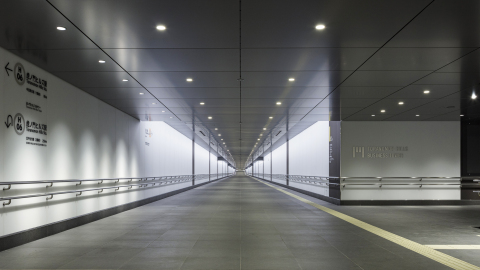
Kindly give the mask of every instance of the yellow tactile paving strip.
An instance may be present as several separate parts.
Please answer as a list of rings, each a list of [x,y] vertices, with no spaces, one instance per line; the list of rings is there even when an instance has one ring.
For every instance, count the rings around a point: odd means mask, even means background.
[[[390,241],[406,248],[431,259],[454,269],[476,269],[480,270],[480,267],[471,264],[448,255],[440,252],[429,246],[419,244],[415,242],[389,232],[364,222],[324,206],[319,205],[306,199],[257,179],[252,178],[283,193],[299,200],[316,208],[352,224]]]

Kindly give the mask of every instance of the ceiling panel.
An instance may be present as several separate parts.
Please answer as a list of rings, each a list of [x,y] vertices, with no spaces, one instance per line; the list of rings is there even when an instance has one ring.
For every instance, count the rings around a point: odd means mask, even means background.
[[[462,0],[461,2],[445,0],[440,1],[433,1],[433,3],[398,34],[387,45],[387,47],[480,47],[480,36],[471,33],[477,32],[479,23],[478,11],[480,8],[480,2],[476,0]]]
[[[456,61],[455,61],[439,70],[437,71],[440,72],[463,72],[480,73],[480,48],[476,48],[472,51],[460,59]]]
[[[461,90],[458,85],[410,85],[392,94],[387,98],[403,98],[430,99],[434,99],[451,96]],[[429,91],[428,93],[424,93],[424,91]],[[451,98],[455,98],[458,96],[454,96]]]
[[[242,69],[246,71],[308,71],[333,70],[331,71],[348,70],[353,71],[372,54],[373,54],[376,48],[269,48],[267,49],[248,49],[242,50]]]
[[[34,58],[46,58],[46,54],[45,50],[52,49],[97,48],[90,40],[73,27],[74,26],[45,1],[19,0],[21,1],[14,1],[2,2],[2,7],[0,10],[0,23],[1,27],[0,42],[0,46],[6,49],[16,50],[22,56],[29,59]],[[57,31],[56,26],[61,26],[65,27],[70,31]],[[17,50],[26,50],[29,52],[20,52]]]
[[[53,74],[79,88],[90,87],[99,88],[97,87],[118,88],[126,88],[133,87],[138,88],[142,86],[130,77],[127,73],[123,72],[54,72]],[[124,79],[129,81],[123,81]]]
[[[336,86],[350,74],[350,71],[309,71],[297,72],[291,71],[293,72],[242,72],[242,77],[244,80],[241,86],[250,87],[270,87],[274,86],[279,87],[286,87],[293,86],[297,87],[302,86],[317,86],[332,87]],[[293,82],[289,81],[290,78],[295,78]]]
[[[358,114],[377,115],[387,115],[391,116],[408,111],[433,101],[435,100],[423,99],[404,99],[400,100],[394,99],[383,99],[364,107],[361,111],[357,112]],[[402,105],[397,104],[401,101],[405,103]],[[351,116],[347,116],[347,120],[350,120]],[[381,110],[385,110],[384,114]]]
[[[242,2],[242,15],[246,14],[242,21],[242,43],[246,48],[257,47],[379,47],[423,8],[430,1],[416,0],[390,1],[375,0],[359,1],[340,0],[330,1],[306,0],[302,1],[251,0]],[[314,28],[318,24],[323,24],[327,26],[323,31],[319,31]]]
[[[152,95],[143,88],[139,87],[125,88],[107,88],[109,87],[101,88],[90,88],[86,87],[82,89],[98,98],[103,100],[112,99],[150,99],[155,97]]]
[[[473,48],[383,48],[371,58],[362,66],[360,70],[410,70],[433,71],[442,67],[448,64],[473,50]]]
[[[435,72],[416,82],[414,84],[423,85],[458,85],[458,87],[463,88],[469,86],[473,86],[477,85],[480,81],[480,73],[460,72]]]
[[[402,87],[414,82],[430,73],[429,71],[357,71],[342,84],[342,86],[392,86]]]
[[[89,49],[62,49],[40,50],[9,50],[12,52],[22,57],[26,57],[34,64],[53,73],[60,72],[69,72],[73,71],[76,72],[80,71],[89,72],[124,71],[120,67],[103,52],[97,48],[91,48]],[[99,59],[105,61],[105,63],[99,63]]]
[[[356,87],[352,86],[348,87],[343,85],[335,90],[335,94],[332,95],[332,97],[346,99],[363,98],[361,99],[370,98],[382,98],[387,96],[398,90],[400,88],[395,86],[391,87],[374,86],[362,87]]]
[[[238,49],[105,49],[106,53],[112,57],[124,68],[128,71],[142,72],[151,71],[157,71],[166,72],[177,71],[186,72],[190,71],[199,72],[211,71],[224,72],[238,72],[239,68],[238,62],[239,58]]]
[[[182,1],[170,0],[161,1],[153,0],[120,1],[116,0],[92,0],[74,1],[50,0],[57,8],[71,20],[102,48],[238,48],[238,25],[239,17],[237,1],[209,0],[207,5],[204,1],[186,0]],[[156,29],[156,25],[164,25],[168,28],[162,32]]]
[[[238,87],[238,72],[128,72],[134,77],[144,86],[148,88],[153,87],[225,87]],[[194,81],[187,81],[190,77]]]

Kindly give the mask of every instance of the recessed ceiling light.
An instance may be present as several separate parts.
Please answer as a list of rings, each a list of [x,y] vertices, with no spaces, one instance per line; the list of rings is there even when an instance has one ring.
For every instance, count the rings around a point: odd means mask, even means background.
[[[218,130],[218,128],[215,128],[215,130]]]
[[[317,26],[316,24],[315,29],[320,30],[321,30],[325,29],[325,25],[321,24],[318,25]]]
[[[385,113],[385,110],[382,110],[379,112],[384,113]]]
[[[260,138],[256,139],[259,140],[260,140]]]
[[[212,119],[212,117],[210,116],[208,116],[208,119]]]
[[[192,82],[194,80],[191,78],[187,78],[186,81],[188,82]]]
[[[152,103],[152,105],[156,105],[156,103]]]
[[[289,77],[288,81],[292,82],[296,80],[294,78],[290,78]]]
[[[218,136],[221,136],[221,134],[218,134]]]
[[[430,92],[430,90],[424,90],[423,93],[425,94],[429,94]]]
[[[162,31],[166,30],[166,26],[162,25],[158,25],[157,27],[156,25],[156,29]]]
[[[260,134],[260,136],[263,136],[263,134]]]
[[[144,95],[144,93],[140,92],[139,95]]]
[[[225,144],[225,142],[222,143]]]
[[[220,139],[223,140],[223,139],[224,138]]]
[[[163,114],[165,111],[162,111]]]
[[[58,26],[56,29],[60,31],[64,31],[68,28],[62,26]]]
[[[276,105],[281,105],[283,103],[279,102],[276,102]]]
[[[477,97],[475,93],[473,92],[471,96],[471,99],[476,99]]]
[[[170,118],[172,118],[171,116]]]
[[[417,114],[416,117],[417,117],[421,116]]]
[[[400,105],[403,105],[405,103],[401,101],[402,102],[397,103]]]
[[[267,128],[263,128],[263,130],[267,130]]]
[[[100,60],[97,62],[101,63],[105,63],[105,60]]]
[[[459,116],[461,117],[465,116],[463,115],[463,114]]]
[[[127,79],[123,79],[122,81],[127,82],[128,80]]]
[[[204,102],[200,102],[200,105],[205,105],[205,103]]]
[[[376,115],[371,115],[373,117]]]
[[[272,115],[271,117],[270,115],[269,119],[273,119]]]

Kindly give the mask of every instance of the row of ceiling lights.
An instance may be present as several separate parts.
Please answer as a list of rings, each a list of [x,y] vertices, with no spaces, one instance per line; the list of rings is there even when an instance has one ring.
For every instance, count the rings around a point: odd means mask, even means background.
[[[476,99],[477,97],[475,93],[473,91],[471,98],[472,99]],[[430,92],[430,90],[424,90],[423,93],[425,94],[429,94]],[[398,105],[404,105],[404,102],[403,101],[399,101]],[[385,113],[386,111],[387,110],[383,109],[379,111],[382,113]],[[377,115],[373,114],[370,116],[374,117]],[[414,116],[418,117],[421,115],[418,114]],[[461,114],[460,117],[462,117],[465,115]]]
[[[156,29],[160,31],[164,31],[167,29],[166,26],[162,25],[158,25],[157,24]],[[315,26],[315,29],[320,30],[322,30],[326,28],[325,25],[321,24]],[[65,31],[67,28],[62,26],[58,26],[57,29],[57,30],[61,31]],[[189,82],[193,82],[193,79],[191,78],[187,78],[186,81]],[[107,62],[104,60],[99,60],[99,63],[103,64]],[[290,78],[287,80],[291,82],[295,81],[295,78]],[[122,79],[123,82],[128,82],[128,79]],[[276,105],[280,105],[283,103],[279,102],[276,102]],[[200,105],[205,105],[205,103],[204,102],[200,102]],[[208,119],[213,119],[213,117],[209,115]],[[143,95],[145,94],[141,92],[138,94]],[[269,119],[273,119],[272,115],[271,117],[270,115]],[[152,103],[152,105],[156,105],[156,103]],[[215,130],[218,130],[218,128],[215,128]],[[260,136],[263,136],[263,134],[260,134]],[[164,112],[166,111],[162,111],[162,113]],[[263,129],[266,130],[266,128]],[[221,134],[218,135],[221,136]],[[257,139],[260,140],[260,139],[261,138]],[[222,143],[225,144],[225,142]]]
[[[254,148],[258,145],[258,141],[260,141],[260,138],[258,138],[256,144],[255,142]],[[280,105],[281,105],[281,102],[278,102],[275,104]],[[273,119],[273,116],[270,116],[269,119]],[[260,136],[263,136],[263,133],[260,133]],[[266,129],[267,128],[263,128],[264,132]],[[250,155],[253,153],[253,148],[252,151]]]
[[[166,26],[162,25],[158,25],[157,24],[156,29],[160,31],[165,31],[167,29]],[[325,25],[321,24],[319,24],[315,26],[315,29],[320,30],[324,30],[326,28]],[[67,29],[67,28],[63,26],[57,26],[57,30],[62,31],[68,30]]]

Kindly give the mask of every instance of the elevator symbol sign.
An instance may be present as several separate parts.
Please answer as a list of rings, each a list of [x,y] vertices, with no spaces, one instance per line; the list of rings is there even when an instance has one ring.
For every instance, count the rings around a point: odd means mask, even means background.
[[[22,64],[18,63],[17,63],[14,68],[14,76],[16,81],[19,85],[23,85],[24,84],[26,79],[25,74],[25,70]]]
[[[365,151],[364,148],[366,147],[353,147],[353,158],[358,157],[360,157],[360,154],[363,159],[365,155]]]

